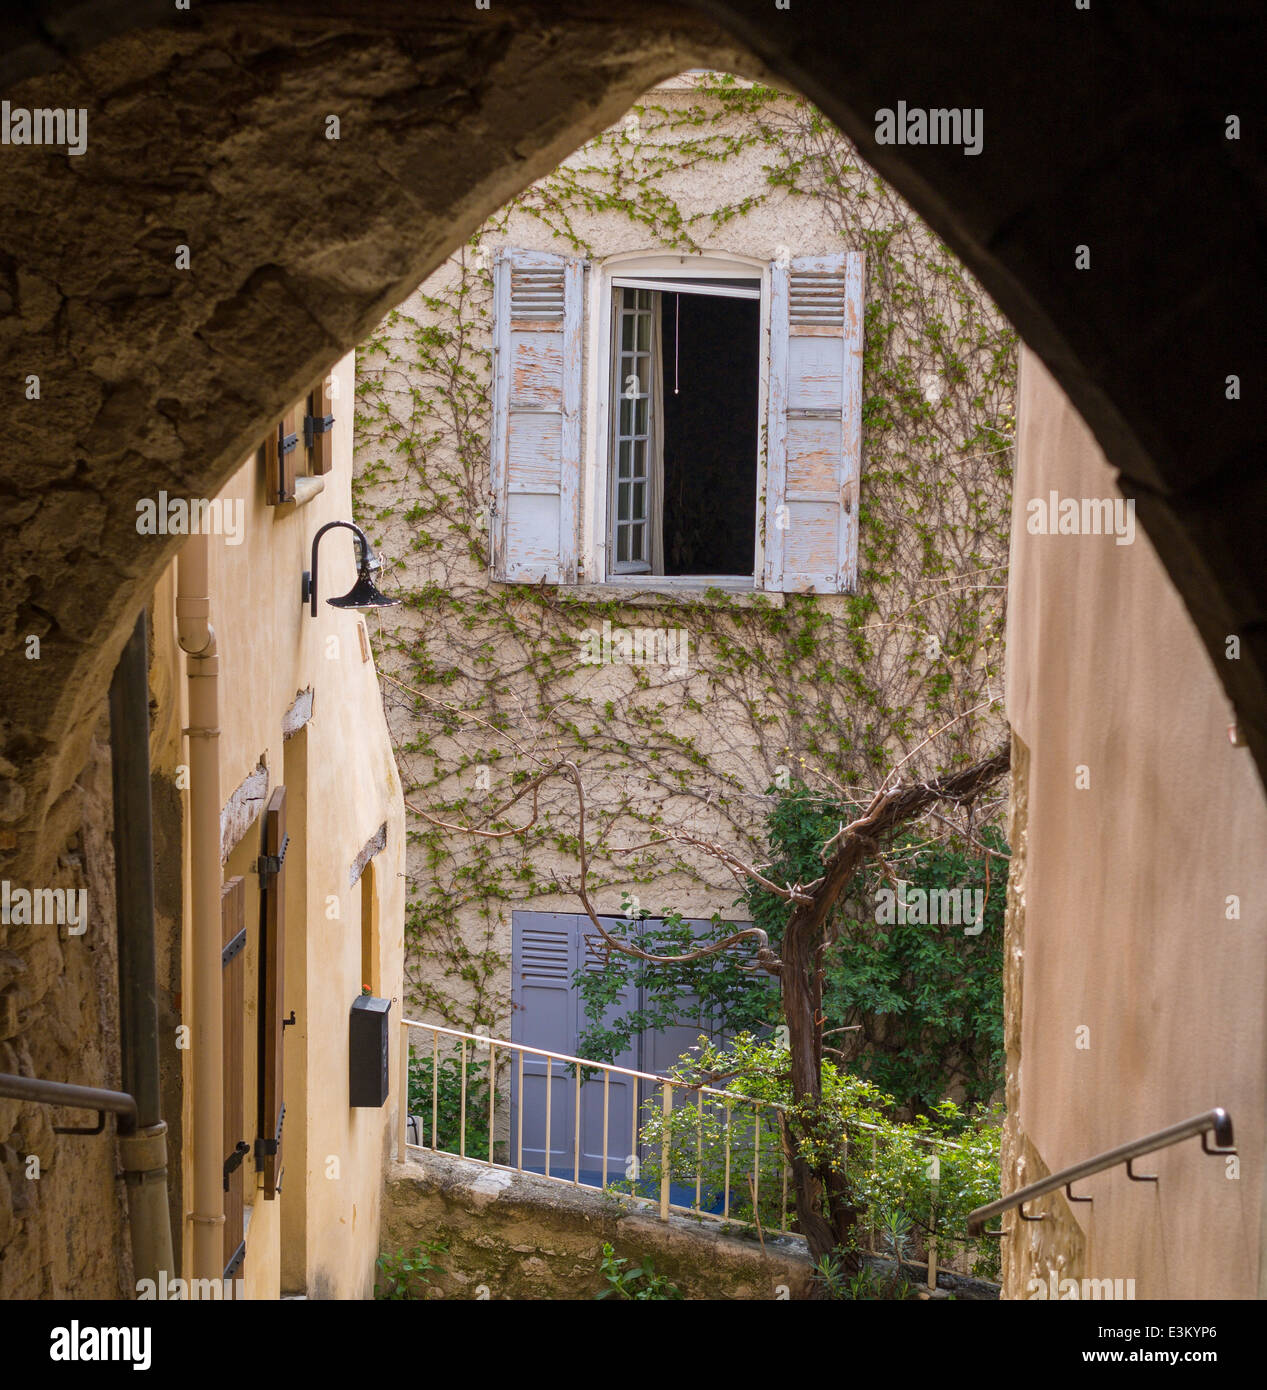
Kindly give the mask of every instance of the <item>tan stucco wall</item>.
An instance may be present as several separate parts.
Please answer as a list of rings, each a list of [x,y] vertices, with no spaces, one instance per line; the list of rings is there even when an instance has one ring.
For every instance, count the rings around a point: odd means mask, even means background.
[[[1004,1189],[1041,1177],[1024,1158],[1026,1144],[1050,1172],[1218,1104],[1231,1112],[1239,1151],[1239,1178],[1225,1158],[1204,1156],[1196,1139],[1139,1162],[1137,1172],[1159,1174],[1158,1183],[1133,1183],[1119,1167],[1078,1186],[1095,1201],[1070,1208],[1057,1196],[1038,1204],[1058,1216],[1005,1239],[1007,1293],[1024,1298],[1029,1276],[1062,1265],[1072,1276],[1135,1278],[1138,1298],[1252,1297],[1258,1289],[1264,1140],[1264,991],[1267,986],[1267,805],[1249,754],[1229,742],[1229,705],[1191,622],[1141,530],[1127,546],[1110,536],[1030,535],[1025,504],[1056,489],[1062,498],[1118,497],[1111,472],[1087,429],[1036,356],[1022,356],[1007,652],[1007,710],[1014,731],[1029,752],[1018,793],[1025,803],[1023,897],[1011,901],[1009,960],[1009,1097],[1019,1096]],[[1239,898],[1240,920],[1228,920],[1227,899]],[[1090,773],[1089,789],[1075,789],[1078,767]],[[1071,1212],[1084,1247],[1067,1234]]]
[[[211,542],[211,615],[220,654],[221,792],[225,802],[261,761],[268,767],[270,788],[286,783],[288,824],[285,1008],[295,1010],[296,1025],[285,1030],[284,1180],[277,1201],[256,1200],[254,1166],[248,1157],[247,1296],[274,1298],[281,1292],[308,1292],[315,1297],[361,1297],[372,1287],[382,1175],[394,1131],[403,941],[404,862],[403,805],[372,660],[363,659],[359,613],[330,609],[324,600],[347,591],[355,575],[351,533],[333,530],[321,541],[319,612],[315,621],[300,601],[300,572],[309,568],[312,536],[325,521],[351,518],[353,358],[349,355],[336,366],[334,466],[319,494],[303,505],[278,508],[265,504],[263,467],[252,455],[219,496],[245,502],[244,540],[236,546],[217,536]],[[348,1012],[361,990],[361,883],[349,883],[352,862],[385,822],[387,844],[372,861],[380,930],[378,974],[381,992],[392,1000],[392,1093],[382,1110],[348,1108]],[[156,718],[164,736],[158,769],[170,779],[185,759],[183,661],[174,637],[174,566],[155,597],[155,687],[171,696]],[[258,881],[250,866],[260,850],[258,819],[229,855],[224,876],[244,875],[247,891],[246,1112],[254,1115]],[[281,722],[299,692],[314,691],[313,715],[301,732],[284,741]],[[191,1150],[185,1148],[185,1211],[191,1210]],[[184,1076],[188,1128],[191,1070],[186,1052]],[[186,826],[184,901],[189,901],[188,835]],[[190,999],[188,967],[182,993]]]
[[[639,672],[621,664],[579,668],[565,686],[582,722],[589,709],[660,706],[674,744],[697,750],[708,763],[676,762],[670,746],[659,769],[682,766],[685,776],[651,780],[646,769],[578,747],[591,827],[604,812],[617,815],[612,843],[639,843],[652,835],[645,823],[619,819],[625,808],[689,828],[751,860],[764,855],[768,787],[806,751],[805,736],[767,696],[771,680],[794,691],[826,654],[841,664],[855,664],[849,643],[857,624],[845,595],[816,595],[813,605],[826,618],[816,652],[787,678],[781,670],[756,681],[713,679],[728,663],[718,652],[714,627],[644,595],[612,617],[613,627],[685,627],[690,641],[690,673],[684,677],[652,665]],[[794,256],[863,249],[862,239],[845,240],[826,201],[769,186],[769,150],[744,141],[750,130],[742,114],[731,114],[707,130],[711,139],[733,139],[740,149],[722,162],[699,159],[662,177],[659,186],[708,253],[767,262],[788,251]],[[404,565],[403,586],[419,589],[429,583],[468,594],[475,612],[481,592],[522,589],[525,614],[534,613],[526,586],[495,586],[463,540],[432,527],[423,545],[406,508],[419,489],[407,466],[368,433],[358,435],[358,516],[387,556]],[[531,896],[482,896],[459,910],[463,946],[478,955],[489,948],[503,959],[489,979],[500,1006],[480,1008],[474,988],[455,970],[443,978],[411,950],[406,974],[443,994],[464,1026],[478,1024],[510,1037],[511,911],[577,912],[576,858],[548,835],[530,846],[535,876]],[[674,909],[692,917],[737,917],[735,880],[715,859],[686,849],[685,868],[672,868],[667,853],[628,874],[631,857],[609,860],[596,848],[591,886],[598,911],[618,915],[627,890],[653,915]],[[594,397],[595,279],[607,258],[627,253],[669,254],[653,232],[620,211],[571,209],[567,223],[592,251],[586,282],[581,423],[581,548],[586,552],[592,453],[598,428]],[[488,668],[471,668],[468,630],[444,616],[403,607],[372,619],[385,671],[408,681],[410,671],[395,647],[411,645],[452,680],[423,693],[468,708],[488,699]],[[426,755],[401,753],[401,768],[411,802],[434,809],[441,797],[469,797],[482,741],[479,730],[459,725],[457,737],[414,711],[431,709],[387,689],[392,727],[402,749],[425,734]],[[407,419],[415,391],[444,406],[444,377],[421,367],[411,324],[434,320],[427,302],[452,300],[473,260],[469,246],[457,252],[398,307],[405,320],[380,326],[392,352],[387,395],[396,418]],[[480,228],[479,249],[489,264],[502,247],[580,255],[539,216],[513,204]],[[531,660],[500,628],[486,630],[501,680],[515,689],[519,702],[505,701],[509,729],[527,744],[539,736],[533,681],[509,674]],[[474,839],[454,833],[438,861],[419,845],[410,854],[415,879],[453,875],[456,898],[467,891],[455,869],[471,856]],[[867,619],[867,639],[878,649],[889,639],[877,630],[909,631],[909,612],[895,616],[885,607],[917,590],[898,585],[870,593],[879,611]],[[680,118],[701,100],[690,79],[673,79],[641,99]],[[563,833],[575,835],[575,796],[570,786],[547,787],[541,804]],[[970,735],[987,752],[1005,736],[1000,708],[982,711]],[[581,611],[546,618],[550,640],[566,629],[572,640],[603,620]],[[478,846],[513,881],[520,843]],[[563,168],[610,164],[612,151],[589,144],[563,162]],[[982,538],[970,571],[1005,560],[1004,546]],[[470,312],[466,331],[477,348],[492,351],[488,321]],[[589,599],[617,600],[629,591],[585,583],[571,592]],[[950,672],[973,690],[956,708],[978,704],[984,682],[961,667]],[[427,445],[430,464],[460,473],[446,442]],[[749,197],[757,201],[751,210],[713,226],[709,214]],[[863,191],[873,176],[859,161],[841,174]],[[904,637],[883,659],[905,667],[914,638]],[[490,796],[500,802],[508,793],[506,766],[496,766]],[[443,788],[410,785],[416,767],[423,781],[457,769]],[[908,747],[919,742],[929,727],[915,708]],[[412,1013],[425,1022],[444,1023],[435,1008],[418,1005]],[[720,624],[728,643],[743,645],[752,637]],[[781,607],[785,595],[773,591],[757,601]],[[654,745],[654,734],[639,729],[630,737]],[[899,338],[910,327],[893,311]],[[868,489],[864,438],[863,494]]]

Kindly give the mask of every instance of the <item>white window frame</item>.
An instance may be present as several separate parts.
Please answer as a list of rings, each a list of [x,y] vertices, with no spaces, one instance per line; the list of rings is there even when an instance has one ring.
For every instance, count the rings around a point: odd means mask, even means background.
[[[635,342],[632,351],[635,362],[645,355],[648,359],[647,386],[647,417],[648,431],[643,460],[646,471],[647,519],[643,526],[642,546],[644,559],[620,561],[618,539],[621,522],[617,514],[619,503],[608,508],[606,541],[608,548],[609,578],[622,580],[633,575],[649,576],[652,530],[657,521],[652,515],[654,494],[651,478],[651,442],[662,428],[662,422],[655,418],[655,413],[664,403],[655,399],[656,368],[651,351],[643,352],[637,346],[635,326]],[[612,337],[609,347],[609,371],[616,374],[628,353],[620,340],[624,326],[613,322]],[[646,311],[625,302],[621,313],[632,312],[636,315],[646,312],[651,323],[648,348],[660,340],[653,321],[659,307],[654,298]],[[618,287],[635,292],[642,287],[639,283],[612,276],[613,294]],[[607,481],[609,492],[612,484],[612,443],[619,450],[620,440],[608,440]],[[609,394],[623,401],[619,375],[614,375]],[[636,476],[636,445],[630,444],[631,480]],[[619,433],[619,412],[611,420],[613,436]],[[635,400],[631,425],[636,437],[637,425]]]
[[[762,590],[765,564],[762,523],[765,508],[770,346],[770,262],[712,250],[695,255],[636,252],[619,253],[592,264],[587,287],[586,338],[587,376],[583,417],[581,582],[617,589],[672,593],[699,592],[711,587],[745,593]],[[668,576],[609,573],[609,483],[611,466],[612,302],[617,284],[640,280],[645,288],[647,276],[683,278],[693,281],[743,278],[760,280],[759,369],[756,468],[756,501],[753,515],[754,567],[752,576]],[[751,292],[739,291],[737,297],[751,298]]]

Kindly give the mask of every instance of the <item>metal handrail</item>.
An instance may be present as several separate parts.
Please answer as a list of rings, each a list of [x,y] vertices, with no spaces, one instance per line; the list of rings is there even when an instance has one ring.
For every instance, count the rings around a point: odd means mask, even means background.
[[[668,1082],[681,1089],[695,1091],[760,1107],[782,1110],[786,1108],[778,1102],[754,1098],[677,1078],[583,1058],[491,1036],[417,1021],[412,1019],[401,1019],[402,1025],[456,1038],[470,1040],[486,1046],[492,1045],[499,1049],[521,1051],[539,1057],[587,1069],[613,1073],[660,1084]]]
[[[1046,1219],[1046,1213],[1031,1217],[1024,1210],[1025,1203],[1063,1187],[1069,1200],[1075,1202],[1091,1202],[1090,1196],[1075,1196],[1071,1190],[1073,1183],[1122,1163],[1127,1166],[1127,1176],[1134,1181],[1157,1181],[1156,1175],[1139,1175],[1132,1171],[1133,1160],[1197,1135],[1201,1136],[1203,1151],[1208,1154],[1234,1154],[1232,1121],[1225,1109],[1215,1108],[1075,1164],[971,1212],[968,1219],[967,1228],[969,1237],[981,1235],[986,1221],[1014,1207],[1018,1208],[1021,1219],[1031,1221]],[[1211,1131],[1218,1148],[1210,1148],[1205,1136]],[[989,1232],[998,1236],[1008,1232]]]
[[[400,1022],[404,1028],[415,1028],[455,1038],[473,1041],[487,1046],[491,1044],[500,1050],[522,1051],[534,1056],[594,1070],[633,1077],[661,1085],[667,1082],[679,1089],[706,1094],[780,1112],[787,1108],[780,1102],[755,1098],[658,1073],[651,1073],[548,1050],[491,1036],[404,1018]],[[916,1142],[923,1142],[950,1150],[959,1150],[963,1147],[950,1141],[916,1136]],[[880,1133],[881,1127],[867,1122],[855,1121],[856,1128]]]
[[[410,1029],[431,1033],[430,1057],[437,1065],[441,1037],[457,1045],[461,1063],[461,1092],[456,1157],[471,1159],[465,1148],[468,1126],[488,1127],[488,1157],[471,1160],[504,1172],[524,1171],[523,1107],[508,1143],[510,1162],[499,1162],[494,1156],[494,1118],[499,1099],[497,1062],[513,1071],[510,1058],[516,1058],[521,1097],[525,1056],[575,1068],[576,1112],[564,1146],[573,1152],[565,1174],[550,1171],[553,1086],[545,1088],[545,1171],[537,1176],[571,1186],[585,1186],[580,1179],[580,1090],[583,1072],[593,1072],[602,1078],[602,1174],[609,1174],[608,1122],[611,1111],[609,1089],[613,1075],[648,1083],[661,1095],[661,1113],[666,1120],[673,1110],[672,1091],[695,1096],[696,1111],[702,1118],[705,1099],[726,1106],[721,1215],[703,1208],[702,1139],[697,1141],[694,1202],[686,1206],[673,1201],[670,1168],[671,1135],[667,1123],[661,1128],[659,1218],[666,1221],[673,1210],[699,1219],[751,1225],[732,1211],[732,1165],[729,1111],[736,1106],[751,1113],[754,1122],[751,1173],[743,1173],[755,1209],[762,1180],[760,1120],[783,1112],[781,1104],[674,1077],[598,1061],[475,1032],[402,1017],[401,1028],[398,1154],[403,1158],[410,1149],[454,1152],[437,1146],[438,1070],[432,1072],[431,1143],[412,1144],[408,1137]],[[467,1045],[488,1053],[490,1067],[487,1116],[468,1114]],[[789,1166],[777,1142],[773,1151],[780,1157],[775,1179],[779,1215],[766,1231],[789,1232]],[[960,1145],[929,1135],[914,1135],[914,1141],[936,1152],[961,1149]],[[857,1128],[871,1132],[871,1156],[874,1165],[882,1129],[869,1122],[856,1122]],[[641,1103],[635,1088],[630,1117],[637,1143]],[[656,1206],[656,1198],[623,1193],[627,1200]],[[930,1281],[935,1275],[934,1246],[930,1246]],[[874,1252],[876,1229],[870,1223],[870,1245]]]
[[[462,1071],[458,1156],[466,1159],[467,1105],[466,1049],[468,1041],[489,1050],[490,1064],[496,1053],[517,1054],[521,1096],[525,1055],[574,1066],[577,1103],[571,1139],[573,1154],[571,1177],[550,1173],[551,1100],[554,1088],[545,1088],[545,1179],[580,1187],[580,1089],[584,1070],[603,1075],[603,1134],[602,1169],[605,1181],[609,1168],[607,1117],[609,1113],[608,1086],[613,1074],[653,1083],[661,1091],[664,1120],[672,1113],[672,1090],[694,1093],[701,1114],[705,1094],[727,1105],[727,1129],[723,1209],[721,1215],[700,1209],[701,1179],[697,1174],[695,1206],[685,1208],[671,1201],[670,1133],[666,1123],[661,1137],[659,1211],[661,1220],[668,1220],[670,1210],[689,1211],[701,1218],[751,1224],[731,1213],[729,1110],[735,1103],[752,1108],[755,1124],[762,1111],[779,1113],[783,1108],[778,1103],[651,1073],[458,1029],[402,1017],[401,1084],[403,1098],[408,1096],[409,1031],[415,1028],[432,1034],[432,1058],[437,1058],[440,1035],[461,1043]],[[523,1111],[519,1111],[517,1162],[502,1164],[493,1159],[494,1108],[497,1092],[496,1069],[490,1065],[488,1122],[489,1158],[473,1160],[504,1171],[523,1171]],[[436,1123],[435,1077],[433,1073],[432,1122],[433,1145],[410,1145],[406,1138],[407,1104],[401,1106],[400,1155],[410,1148],[434,1147]],[[779,1231],[788,1232],[788,1179],[786,1159],[783,1165]],[[749,1180],[755,1204],[760,1181],[760,1133],[755,1134],[753,1172]],[[637,1134],[638,1097],[635,1089],[631,1119]],[[655,1199],[630,1196],[630,1200],[655,1205]]]
[[[96,1128],[74,1127],[54,1127],[54,1133],[77,1134],[97,1134],[103,1132],[106,1112],[120,1116],[118,1127],[120,1133],[129,1134],[135,1130],[137,1121],[137,1107],[135,1099],[131,1094],[99,1088],[62,1083],[0,1072],[0,1096],[37,1103],[96,1111],[99,1117]]]

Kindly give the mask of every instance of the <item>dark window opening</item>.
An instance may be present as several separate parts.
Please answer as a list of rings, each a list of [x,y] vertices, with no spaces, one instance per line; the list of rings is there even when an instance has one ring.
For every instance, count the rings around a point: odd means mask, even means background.
[[[663,381],[663,541],[665,575],[752,575],[755,562],[760,316],[760,300],[665,292],[660,295]]]
[[[760,333],[759,281],[708,282],[718,290],[695,290],[678,280],[653,289],[647,281],[633,281],[616,289],[612,373],[616,404],[612,415],[608,534],[611,571],[620,575],[753,577],[755,564]]]

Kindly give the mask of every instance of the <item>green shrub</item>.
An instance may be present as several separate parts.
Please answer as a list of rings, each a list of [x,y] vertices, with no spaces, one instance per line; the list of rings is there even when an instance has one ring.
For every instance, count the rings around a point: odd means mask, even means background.
[[[440,1057],[435,1087],[435,1148],[455,1154],[461,1153],[461,1114],[462,1072],[460,1056],[447,1055]],[[466,1098],[465,1157],[485,1160],[489,1159],[488,1106],[489,1095],[488,1062],[475,1060],[468,1051],[466,1066]],[[412,1055],[409,1062],[409,1113],[419,1117],[419,1143],[432,1148],[433,1059],[430,1054]]]
[[[980,890],[985,904],[980,932],[969,936],[960,925],[876,921],[877,892],[892,885],[880,864],[869,864],[846,886],[833,913],[838,938],[824,955],[823,1030],[845,1054],[844,1065],[911,1111],[931,1113],[953,1086],[961,1086],[967,1106],[987,1105],[1003,1086],[1003,929],[1008,867],[1006,842],[996,829],[978,829],[976,839],[995,853],[986,855],[951,834],[944,843],[927,844],[927,833],[905,832],[884,853],[890,870],[914,890]],[[773,863],[762,872],[776,882],[809,882],[822,873],[821,845],[857,814],[857,807],[821,800],[800,789],[784,795],[768,816],[766,829]],[[749,916],[778,943],[790,908],[785,900],[755,885],[745,896]]]
[[[924,1246],[935,1235],[944,1262],[954,1245],[974,1245],[974,1273],[989,1278],[998,1272],[997,1240],[968,1241],[965,1222],[971,1210],[999,1197],[999,1126],[985,1113],[966,1114],[948,1100],[910,1122],[893,1119],[894,1101],[870,1082],[846,1072],[828,1060],[823,1063],[823,1119],[801,1146],[802,1156],[814,1162],[819,1158],[848,1173],[850,1200],[863,1214],[858,1243],[873,1229],[889,1242],[894,1259],[905,1258],[907,1236],[917,1236]],[[784,1226],[783,1164],[778,1123],[772,1108],[755,1122],[753,1108],[731,1102],[729,1127],[730,1217],[772,1230]],[[704,1207],[724,1191],[727,1147],[726,1104],[715,1097],[679,1099],[687,1093],[678,1090],[668,1125],[670,1181],[694,1189],[698,1177]],[[673,1074],[694,1083],[714,1075],[727,1077],[724,1088],[732,1094],[791,1108],[787,1050],[743,1034],[720,1048],[701,1038],[698,1052],[682,1057]],[[663,1170],[661,1155],[666,1131],[660,1095],[646,1102],[639,1137],[647,1152],[636,1181],[614,1186],[643,1196],[655,1196]],[[795,1230],[794,1201],[789,1174],[786,1226]],[[749,1178],[758,1178],[755,1208]]]
[[[1003,1087],[1002,945],[1008,862],[1006,844],[996,829],[985,827],[974,838],[993,852],[987,855],[952,835],[934,845],[913,832],[900,833],[886,853],[887,868],[914,891],[981,891],[984,908],[980,931],[969,935],[960,924],[876,921],[877,894],[892,884],[882,866],[869,864],[850,881],[832,909],[836,939],[824,954],[823,1028],[846,1070],[872,1082],[906,1111],[932,1115],[951,1088],[961,1088],[967,1109],[988,1104]],[[768,1034],[780,1023],[779,991],[767,975],[741,968],[753,952],[742,942],[735,949],[693,962],[657,966],[612,951],[600,970],[587,963],[573,978],[584,1006],[585,1026],[577,1046],[586,1058],[612,1063],[641,1033],[684,1024],[712,1034]],[[821,847],[859,808],[813,796],[803,787],[783,794],[766,818],[770,863],[762,872],[777,883],[810,882],[822,873]],[[655,955],[684,954],[701,944],[679,912],[670,912],[660,921],[635,918],[614,933],[627,943]],[[787,900],[755,885],[738,902],[777,950],[790,908]],[[717,915],[707,939],[720,940],[735,929]],[[618,1009],[619,999],[641,989],[644,1007]],[[680,1001],[694,999],[688,1014]]]
[[[381,1254],[376,1261],[378,1272],[374,1296],[376,1300],[385,1301],[415,1300],[423,1296],[419,1287],[430,1285],[432,1273],[443,1273],[442,1267],[433,1261],[433,1256],[447,1253],[447,1246],[437,1240],[417,1245],[411,1249]]]
[[[613,1296],[617,1301],[670,1301],[683,1299],[682,1293],[667,1277],[656,1273],[651,1259],[643,1259],[641,1263],[626,1270],[629,1260],[616,1256],[612,1244],[603,1243],[601,1271],[608,1285],[595,1296],[596,1301]]]

